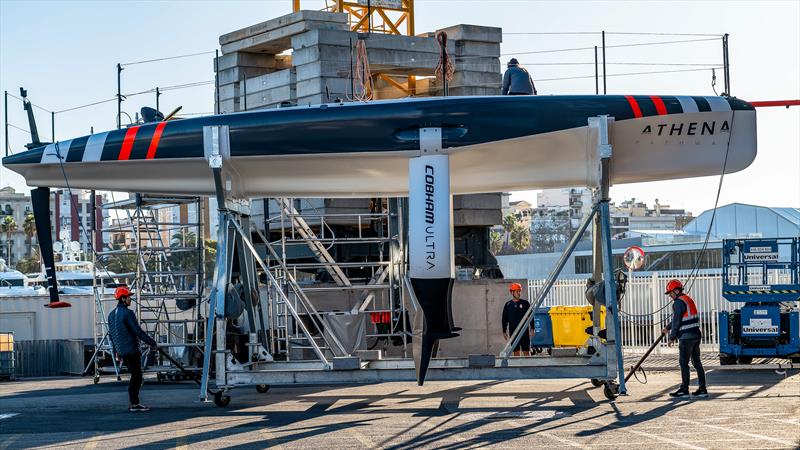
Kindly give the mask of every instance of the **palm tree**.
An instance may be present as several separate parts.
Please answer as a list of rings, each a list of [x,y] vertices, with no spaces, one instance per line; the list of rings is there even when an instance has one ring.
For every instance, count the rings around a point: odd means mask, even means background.
[[[503,219],[502,226],[505,232],[504,240],[506,244],[503,246],[508,246],[511,234],[517,225],[517,217],[513,214],[507,214]]]
[[[512,230],[510,240],[511,245],[517,252],[521,252],[529,248],[531,240],[530,230],[520,223]]]
[[[493,255],[498,255],[503,249],[504,243],[503,238],[500,232],[492,230],[490,233],[490,250]]]
[[[196,245],[196,237],[195,233],[183,227],[182,229],[174,233],[171,237],[171,243],[170,243],[172,247],[192,247]]]
[[[9,215],[4,217],[2,221],[0,221],[0,232],[5,232],[6,234],[8,250],[7,256],[8,258],[7,264],[11,266],[12,235],[16,231],[18,226],[12,215]]]
[[[23,226],[23,230],[26,236],[26,243],[28,247],[29,251],[29,255],[33,255],[33,250],[32,241],[33,237],[36,233],[36,229],[35,218],[32,213],[27,213],[24,220]]]

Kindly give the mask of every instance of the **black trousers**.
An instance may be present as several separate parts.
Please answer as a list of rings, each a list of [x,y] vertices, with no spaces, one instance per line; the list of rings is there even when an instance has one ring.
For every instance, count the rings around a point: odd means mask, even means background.
[[[123,361],[131,375],[128,388],[129,398],[130,404],[135,405],[140,403],[139,396],[139,392],[143,381],[141,362],[141,354],[137,352],[137,353],[131,355],[123,356]]]
[[[706,388],[706,382],[705,375],[700,356],[700,338],[694,338],[690,339],[679,339],[679,361],[682,379],[681,390],[688,390],[690,380],[689,359],[697,372],[698,382],[701,389]]]
[[[531,344],[530,337],[529,333],[524,331],[517,345],[514,349],[514,351],[520,351],[529,352],[531,348]],[[516,326],[511,328],[512,332],[516,329]]]

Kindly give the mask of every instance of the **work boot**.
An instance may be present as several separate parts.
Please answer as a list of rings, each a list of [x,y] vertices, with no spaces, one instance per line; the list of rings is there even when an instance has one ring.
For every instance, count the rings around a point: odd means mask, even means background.
[[[137,405],[129,405],[128,411],[132,412],[143,412],[150,411],[150,408],[144,405],[140,404],[135,404]]]
[[[680,398],[685,397],[690,395],[688,391],[688,389],[684,389],[682,388],[674,392],[669,394],[671,397],[676,398]]]
[[[701,386],[698,390],[694,391],[691,395],[695,397],[699,397],[706,398],[709,396],[706,388]]]

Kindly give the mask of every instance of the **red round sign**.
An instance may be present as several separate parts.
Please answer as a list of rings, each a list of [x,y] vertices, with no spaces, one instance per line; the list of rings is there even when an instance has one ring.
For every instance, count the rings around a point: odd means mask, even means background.
[[[623,259],[624,263],[628,269],[633,270],[637,270],[641,268],[644,264],[645,260],[645,253],[640,247],[636,246],[631,246],[624,252]]]

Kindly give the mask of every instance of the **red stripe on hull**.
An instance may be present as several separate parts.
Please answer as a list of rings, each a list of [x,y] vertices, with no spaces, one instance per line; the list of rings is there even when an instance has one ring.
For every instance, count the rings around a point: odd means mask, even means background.
[[[633,112],[635,118],[641,118],[642,114],[639,106],[637,101],[636,100],[633,96],[625,96],[625,97],[629,103]]]
[[[651,98],[656,108],[658,115],[667,115],[668,113],[665,105],[661,97],[657,96],[652,96],[649,98]]]
[[[118,160],[129,160],[130,156],[133,146],[135,138],[139,128],[139,126],[135,126],[127,129],[127,130],[119,155]]]
[[[167,123],[165,121],[159,123],[156,127],[154,134],[150,143],[146,157],[146,159],[154,159],[158,146],[163,130]]]

